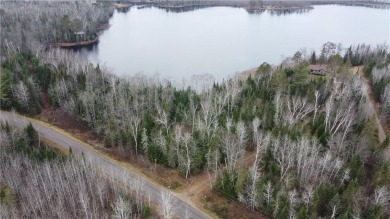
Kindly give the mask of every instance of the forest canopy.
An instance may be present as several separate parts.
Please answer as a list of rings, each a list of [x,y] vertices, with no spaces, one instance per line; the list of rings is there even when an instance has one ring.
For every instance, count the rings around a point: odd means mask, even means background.
[[[367,109],[367,90],[371,90],[374,98],[380,105],[380,116],[385,125],[390,125],[390,56],[386,46],[375,47],[363,44],[342,49],[335,43],[325,43],[320,53],[305,54],[299,51],[276,66],[265,63],[260,65],[255,73],[243,79],[237,77],[214,83],[198,78],[204,90],[196,90],[192,87],[179,88],[172,86],[170,82],[140,75],[125,79],[117,76],[103,67],[78,58],[71,51],[46,47],[53,43],[95,39],[98,26],[107,21],[112,11],[110,6],[85,2],[7,2],[1,2],[1,45],[0,106],[2,110],[14,110],[23,115],[36,116],[46,109],[59,109],[73,116],[101,136],[105,147],[114,150],[128,148],[138,156],[144,156],[152,162],[174,169],[185,179],[206,172],[214,191],[229,199],[241,202],[251,211],[260,211],[271,218],[352,218],[389,218],[390,176],[389,160],[383,155],[389,146],[389,135],[380,142],[376,118]],[[1,176],[13,176],[0,178],[1,210],[5,209],[8,215],[35,215],[57,217],[48,197],[42,197],[40,209],[28,208],[37,200],[27,194],[40,194],[43,189],[56,190],[56,186],[43,187],[48,180],[41,170],[45,168],[57,173],[56,178],[64,190],[69,190],[75,199],[89,200],[94,212],[60,211],[70,217],[82,217],[86,215],[96,218],[110,213],[103,211],[109,206],[122,206],[125,200],[132,204],[134,214],[147,214],[142,209],[145,205],[121,194],[110,180],[104,180],[85,163],[66,160],[51,162],[46,159],[58,159],[51,151],[43,150],[37,141],[36,131],[29,126],[21,133],[9,129],[5,123],[1,126]],[[23,187],[23,177],[43,176],[38,187]],[[326,65],[326,76],[310,74],[309,64]],[[56,201],[73,210],[77,206],[66,206],[67,196],[62,192]],[[65,181],[63,174],[70,174],[75,181],[72,189]],[[103,187],[112,199],[102,199],[99,192]],[[22,163],[28,169],[17,169]],[[32,164],[34,159],[45,161]],[[98,180],[104,185],[94,185]],[[358,74],[361,67],[364,74]]]

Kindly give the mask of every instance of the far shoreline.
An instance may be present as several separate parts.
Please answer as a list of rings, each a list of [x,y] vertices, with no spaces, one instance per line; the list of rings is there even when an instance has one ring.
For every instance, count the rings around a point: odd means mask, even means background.
[[[167,0],[166,1],[154,0],[150,0],[145,2],[141,2],[138,0],[127,0],[117,4],[117,9],[121,9],[125,11],[132,6],[139,6],[143,7],[148,6],[153,6],[173,12],[182,12],[211,7],[229,7],[244,8],[250,13],[261,13],[268,10],[270,11],[297,10],[309,10],[313,9],[313,6],[320,5],[332,5],[359,6],[373,8],[390,8],[390,2],[366,1],[353,1],[353,2],[346,0],[319,0],[315,1],[303,0],[299,1],[283,0],[249,0],[245,1],[241,0],[220,0],[198,1]]]

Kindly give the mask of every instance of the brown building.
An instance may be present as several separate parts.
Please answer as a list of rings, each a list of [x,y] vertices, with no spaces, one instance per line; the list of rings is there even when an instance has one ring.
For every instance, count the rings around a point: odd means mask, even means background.
[[[310,73],[313,74],[321,75],[325,75],[325,66],[323,65],[309,65]]]

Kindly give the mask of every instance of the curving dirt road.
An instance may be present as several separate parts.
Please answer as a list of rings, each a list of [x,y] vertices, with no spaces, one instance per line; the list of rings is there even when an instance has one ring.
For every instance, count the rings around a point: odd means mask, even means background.
[[[157,205],[159,204],[162,191],[167,190],[149,180],[136,170],[132,169],[117,161],[110,158],[96,150],[91,146],[73,137],[64,131],[50,125],[46,123],[11,113],[2,111],[0,111],[0,121],[8,121],[9,124],[22,128],[26,126],[30,121],[42,138],[44,138],[56,143],[61,147],[66,150],[72,149],[72,153],[76,155],[82,155],[87,159],[89,159],[94,167],[98,168],[105,174],[117,180],[125,185],[131,186],[131,183],[135,180],[139,180],[143,181],[143,186],[142,191],[146,199],[150,198],[150,201]],[[175,206],[174,209],[174,215],[179,218],[184,218],[188,217],[193,218],[212,218],[195,207],[188,203],[176,194],[172,192],[174,199]]]
[[[366,77],[364,76],[363,67],[365,66],[358,66],[356,71],[356,67],[355,66],[354,72],[359,75],[364,84],[365,88],[363,88],[363,93],[366,99],[366,111],[369,115],[370,116],[374,116],[376,123],[378,131],[378,139],[381,144],[385,139],[387,135],[387,134],[380,118],[380,116],[378,104],[374,99],[370,83]],[[385,157],[390,160],[390,147],[388,147],[384,152]]]

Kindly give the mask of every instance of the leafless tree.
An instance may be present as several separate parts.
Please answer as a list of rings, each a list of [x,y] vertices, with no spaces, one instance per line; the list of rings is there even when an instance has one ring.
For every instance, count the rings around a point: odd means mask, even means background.
[[[332,209],[332,214],[330,218],[333,219],[336,217],[337,212],[338,208],[337,205],[334,205]]]
[[[204,92],[209,91],[212,85],[212,82],[215,81],[215,77],[209,74],[202,74],[200,75],[194,75],[191,77],[192,85],[193,89],[197,92],[200,93]]]
[[[182,137],[183,133],[182,135],[183,130],[183,126],[178,124],[176,124],[174,128],[173,139],[175,144],[176,158],[177,160],[180,156],[180,146],[183,136]]]
[[[157,124],[161,124],[165,129],[167,135],[168,135],[170,127],[173,123],[169,123],[168,115],[165,111],[164,109],[160,108],[158,108],[158,116],[154,117],[155,121]]]
[[[259,168],[260,156],[264,147],[264,145],[268,144],[269,139],[269,135],[264,135],[264,137],[262,133],[257,135],[256,146],[255,160],[254,161],[252,166],[250,166],[249,171],[249,175],[248,184],[246,187],[246,202],[249,207],[251,210],[255,210],[259,205],[259,194],[257,190],[257,185],[259,181],[260,177],[260,172]],[[256,121],[253,123],[257,123]]]
[[[382,94],[381,95],[381,101],[382,105],[381,110],[381,117],[385,117],[384,118],[386,122],[390,122],[390,86],[388,83],[385,88]]]
[[[191,167],[191,156],[192,158],[191,151],[192,151],[191,149],[190,142],[192,137],[191,137],[190,133],[186,132],[183,136],[182,139],[184,144],[186,157],[186,176],[185,174],[186,179],[187,179],[190,173]]]
[[[281,137],[277,138],[273,141],[272,148],[275,158],[278,163],[280,167],[280,177],[282,181],[283,179],[289,170],[293,167],[294,161],[295,152],[296,144],[291,141],[287,136],[283,136],[285,137]]]
[[[90,33],[86,30],[94,30],[100,22],[108,20],[111,8],[92,4],[88,1],[70,1],[66,2],[52,1],[38,2],[40,1],[28,2],[1,2],[0,8],[6,12],[2,14],[0,22],[2,29],[1,38],[13,43],[16,48],[31,48],[33,52],[43,44],[62,42],[68,42],[72,41],[71,36],[75,36],[78,41],[86,41],[95,39],[96,35]],[[65,14],[68,22],[60,22],[65,16]],[[79,32],[84,34],[75,34],[75,32]],[[12,24],[12,29],[8,27]],[[53,27],[52,23],[57,24]]]
[[[390,200],[390,192],[388,190],[385,186],[381,186],[383,187],[378,187],[375,189],[374,196],[374,204],[376,204],[382,207],[385,207],[386,205]]]
[[[290,218],[293,218],[295,215],[295,207],[297,206],[298,202],[298,194],[296,190],[295,189],[293,190],[288,192],[288,197],[290,204],[290,208],[289,212]]]
[[[274,121],[276,125],[279,124],[281,117],[282,109],[283,105],[282,98],[281,100],[282,96],[282,95],[281,91],[277,91],[275,95],[274,100],[275,110]]]
[[[325,127],[329,132],[332,139],[338,131],[343,131],[343,135],[342,142],[344,141],[345,137],[353,123],[355,118],[355,104],[347,99],[349,97],[341,97],[341,101],[339,100],[336,101],[337,96],[331,96],[328,100],[325,105]]]
[[[236,129],[239,142],[240,147],[241,147],[245,149],[246,135],[247,135],[246,128],[244,123],[245,122],[239,121],[236,126]]]
[[[160,207],[160,212],[161,216],[165,219],[169,219],[173,218],[174,208],[174,202],[173,195],[168,191],[163,191],[161,192]]]
[[[272,200],[273,196],[273,193],[272,195],[274,188],[273,190],[272,183],[269,181],[268,181],[265,187],[264,192],[263,194],[266,202],[267,206],[269,206]]]
[[[257,184],[259,180],[260,176],[260,172],[258,168],[257,160],[256,159],[254,163],[249,169],[249,185],[248,185],[246,190],[247,196],[247,204],[251,210],[255,210],[258,206],[259,204],[257,188]],[[256,153],[256,158],[257,158],[259,150],[257,150]]]
[[[315,124],[314,123],[318,110],[320,107],[318,102],[319,102],[320,93],[317,89],[314,94],[315,98],[314,113],[313,118],[313,122],[311,123]]]
[[[79,98],[85,108],[85,115],[84,119],[93,127],[97,126],[96,125],[97,117],[95,104],[94,100],[98,97],[96,97],[96,93],[93,91],[92,84],[88,84],[87,83],[86,90],[79,95]]]
[[[307,209],[309,205],[310,204],[314,194],[314,190],[312,186],[311,185],[307,185],[302,195],[302,198],[304,203],[306,207]]]
[[[69,91],[68,86],[64,79],[60,80],[58,80],[55,84],[55,85],[49,88],[49,95],[55,97],[57,97],[57,99],[60,105],[65,105],[65,101],[68,99],[69,95]]]
[[[303,138],[299,139],[296,145],[297,147],[296,165],[298,177],[301,183],[304,185],[308,183],[313,180],[315,181],[316,180],[318,176],[316,176],[319,171],[319,167],[318,162],[320,158],[320,156],[317,143],[314,139],[310,139],[306,137],[301,137]]]
[[[30,98],[30,95],[27,87],[23,81],[19,81],[19,83],[14,87],[13,92],[14,95],[18,101],[21,105],[21,106],[26,107],[28,106]]]
[[[328,60],[329,57],[334,55],[338,53],[337,52],[339,46],[334,43],[330,42],[328,42],[323,45],[322,52],[321,56],[323,56],[325,60]]]
[[[138,142],[137,140],[140,127],[141,122],[141,118],[138,112],[135,112],[131,114],[131,116],[130,129],[132,133],[135,145],[136,154],[138,154]]]
[[[389,79],[390,77],[390,65],[388,65],[382,68],[380,68],[374,67],[372,71],[372,81],[375,85],[383,79]]]
[[[228,115],[230,115],[231,117],[232,112],[232,108],[234,103],[236,102],[238,95],[241,91],[241,88],[237,79],[233,79],[231,80],[225,81],[225,88],[227,104],[228,111]]]
[[[288,125],[292,126],[298,122],[298,121],[303,119],[307,117],[309,113],[311,113],[314,109],[314,107],[309,103],[308,102],[306,97],[294,96],[287,95],[284,100],[284,101],[286,105],[286,110],[284,114],[283,118],[286,122]]]
[[[47,160],[38,162],[23,153],[15,151],[14,144],[17,141],[25,141],[25,137],[22,132],[13,128],[5,135],[5,130],[0,126],[0,136],[4,137],[9,140],[0,139],[7,144],[0,144],[0,148],[2,152],[0,155],[0,164],[3,168],[0,169],[0,185],[9,187],[13,194],[9,200],[16,204],[9,205],[9,210],[0,212],[0,215],[5,218],[17,218],[21,217],[26,218],[131,218],[142,216],[143,205],[142,190],[142,181],[136,179],[130,183],[129,181],[123,180],[125,186],[119,187],[114,178],[108,178],[101,173],[91,159],[66,159],[60,162],[56,160]],[[4,203],[0,203],[1,210]],[[123,178],[129,179],[128,175]]]
[[[143,128],[141,136],[141,142],[144,153],[146,153],[147,155],[149,146],[149,141],[146,130],[147,129]]]
[[[254,120],[253,118],[252,124],[253,136],[253,142],[257,143],[255,142],[257,141],[259,132],[258,129],[261,123],[260,119],[257,116]]]
[[[218,148],[217,148],[213,150],[210,147],[209,150],[207,154],[206,153],[207,167],[207,172],[209,180],[210,187],[211,189],[214,181],[217,177],[219,169],[220,152]],[[214,175],[213,180],[211,177],[210,170],[214,172]]]
[[[113,206],[113,218],[122,219],[129,218],[131,214],[131,208],[127,205],[129,204],[125,202],[122,197],[119,197],[116,202]]]
[[[162,130],[159,130],[159,131],[154,138],[154,140],[155,144],[159,146],[162,152],[166,155],[168,151],[167,145],[167,141],[165,137],[162,132]]]
[[[226,156],[226,162],[225,160],[227,170],[232,173],[236,170],[237,163],[242,157],[244,153],[244,148],[242,142],[241,144],[239,139],[238,141],[236,136],[235,136],[230,132],[232,124],[231,119],[227,119],[226,126],[227,131],[226,131],[224,135],[222,144],[223,150]]]
[[[213,98],[211,94],[207,94],[201,101],[200,106],[201,104],[201,111],[202,113],[200,117],[202,122],[204,125],[205,132],[208,140],[210,140],[213,135],[214,131],[214,127],[216,127],[217,123],[217,119],[220,112],[219,113],[216,107],[216,106],[213,102]]]
[[[346,180],[347,182],[350,178],[350,170],[351,169],[347,168],[343,170],[343,172],[340,184],[343,184]]]

